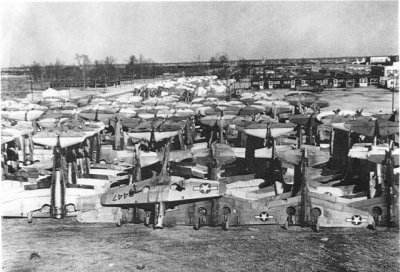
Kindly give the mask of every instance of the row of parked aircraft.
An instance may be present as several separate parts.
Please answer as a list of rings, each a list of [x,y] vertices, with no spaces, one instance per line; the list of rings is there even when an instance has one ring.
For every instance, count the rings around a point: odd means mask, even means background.
[[[173,225],[189,225],[197,229],[203,226],[221,226],[226,230],[233,226],[253,224],[279,224],[287,228],[293,225],[310,226],[317,230],[323,227],[342,227],[371,228],[397,220],[398,183],[395,177],[398,167],[398,114],[370,114],[359,111],[320,111],[329,104],[314,94],[294,93],[283,101],[272,98],[268,92],[244,93],[238,100],[229,100],[216,97],[201,97],[183,103],[176,94],[144,100],[132,97],[128,103],[96,98],[90,98],[90,104],[66,102],[55,98],[43,101],[39,104],[4,103],[2,110],[2,165],[3,169],[2,192],[2,217],[27,217],[30,223],[34,218],[76,216],[79,222],[114,222],[119,226],[127,222],[142,223],[158,228]],[[344,172],[342,160],[361,167]],[[342,143],[356,137],[359,142],[343,148]]]

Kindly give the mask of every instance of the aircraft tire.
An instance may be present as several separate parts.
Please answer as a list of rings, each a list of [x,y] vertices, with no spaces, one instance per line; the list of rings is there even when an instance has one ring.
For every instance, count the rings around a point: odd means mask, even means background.
[[[375,220],[373,223],[368,225],[367,228],[371,230],[376,230],[376,225]]]
[[[116,225],[117,227],[121,227],[123,223],[121,218],[117,220]]]
[[[194,224],[193,229],[197,231],[198,230],[200,229],[200,217],[198,217],[197,220],[195,220]]]
[[[318,222],[317,222],[315,226],[315,230],[318,234],[320,231],[320,226]]]

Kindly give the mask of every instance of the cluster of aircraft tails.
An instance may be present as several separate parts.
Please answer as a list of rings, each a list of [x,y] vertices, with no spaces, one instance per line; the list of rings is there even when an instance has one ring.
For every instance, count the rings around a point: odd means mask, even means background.
[[[119,226],[125,223],[142,223],[158,228],[177,225],[188,225],[197,230],[203,226],[220,226],[226,230],[233,226],[257,224],[278,224],[288,228],[293,225],[308,226],[318,230],[322,227],[340,227],[373,228],[377,225],[390,225],[398,223],[398,127],[398,113],[378,114],[343,110],[323,111],[330,104],[314,94],[303,92],[290,92],[283,101],[275,99],[266,91],[248,91],[235,98],[227,96],[196,97],[191,101],[182,101],[178,92],[144,100],[139,96],[128,96],[115,100],[93,97],[67,102],[57,98],[45,99],[35,104],[10,101],[2,101],[2,159],[1,204],[3,217],[27,217],[30,223],[34,218],[49,217],[60,219],[69,216],[76,216],[79,222],[114,222]]]

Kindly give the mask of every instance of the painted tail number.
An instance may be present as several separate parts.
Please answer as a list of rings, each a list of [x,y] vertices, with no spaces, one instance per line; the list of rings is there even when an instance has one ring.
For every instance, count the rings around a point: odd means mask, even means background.
[[[210,191],[214,190],[218,190],[218,186],[213,186],[209,183],[203,183],[201,184],[199,185],[201,186],[195,186],[193,187],[193,191],[199,191],[204,194],[208,194]]]
[[[113,198],[113,201],[117,201],[121,199],[122,198],[126,199],[128,196],[132,197],[133,195],[132,196],[128,194],[130,193],[124,193],[122,194],[115,194]]]
[[[350,218],[348,218],[347,217],[346,222],[350,222],[354,225],[361,225],[359,224],[363,223],[367,222],[367,219],[363,219],[360,215],[354,215]]]

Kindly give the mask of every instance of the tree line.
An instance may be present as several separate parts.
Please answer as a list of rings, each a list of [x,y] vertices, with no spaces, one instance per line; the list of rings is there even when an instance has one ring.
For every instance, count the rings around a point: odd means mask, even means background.
[[[148,59],[141,55],[137,59],[133,54],[130,58],[129,61],[125,66],[121,68],[121,65],[117,65],[114,56],[108,56],[102,60],[91,60],[87,54],[76,54],[75,59],[78,65],[64,65],[60,60],[56,60],[56,62],[45,65],[35,62],[29,66],[29,69],[31,80],[35,82],[44,81],[70,80],[81,81],[99,81],[104,82],[125,79],[145,78],[153,76],[155,72],[154,67],[150,64],[155,63],[150,59]]]
[[[229,77],[232,71],[229,68],[229,59],[227,54],[223,53],[211,57],[208,66],[201,62],[184,67],[169,65],[170,66],[157,65],[151,58],[147,58],[140,54],[138,58],[132,54],[126,64],[117,64],[114,56],[108,56],[102,60],[91,60],[87,54],[75,54],[76,65],[65,65],[58,59],[53,63],[45,65],[35,62],[29,66],[29,74],[31,82],[58,81],[79,81],[84,83],[84,88],[90,82],[100,82],[104,83],[125,80],[131,80],[157,77],[167,74],[176,74],[188,76],[203,75],[217,75],[218,77],[225,78]]]

